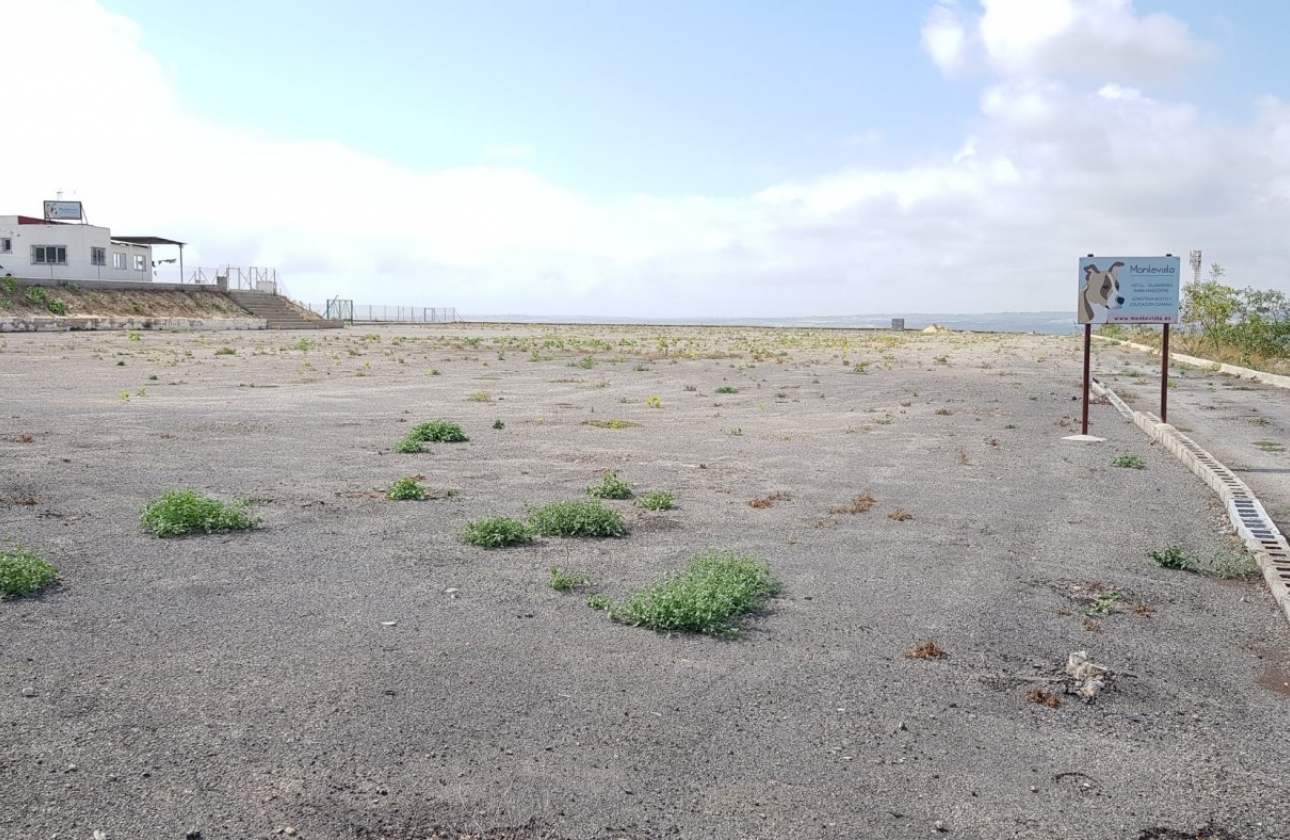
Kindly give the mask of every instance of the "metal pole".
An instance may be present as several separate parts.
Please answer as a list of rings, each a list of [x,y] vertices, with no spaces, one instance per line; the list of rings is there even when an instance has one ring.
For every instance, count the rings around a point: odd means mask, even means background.
[[[1167,423],[1167,405],[1168,375],[1170,359],[1169,343],[1170,335],[1170,324],[1166,323],[1163,326],[1162,355],[1161,382],[1160,415],[1161,423]]]
[[[1084,373],[1083,384],[1083,398],[1081,434],[1088,435],[1089,421],[1090,365],[1091,332],[1092,324],[1084,324],[1083,369]]]

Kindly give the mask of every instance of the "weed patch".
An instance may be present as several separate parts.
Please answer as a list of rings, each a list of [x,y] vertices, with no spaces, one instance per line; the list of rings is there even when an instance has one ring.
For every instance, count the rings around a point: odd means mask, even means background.
[[[661,511],[670,510],[675,507],[675,499],[672,493],[664,491],[654,491],[647,494],[637,500],[636,504],[644,509],[652,511]]]
[[[692,556],[684,570],[661,577],[620,603],[602,601],[603,607],[615,621],[666,633],[696,633],[732,639],[739,634],[736,619],[761,609],[766,600],[780,591],[781,585],[773,576],[768,564],[759,558],[726,550],[704,550]]]
[[[529,526],[518,520],[507,517],[491,517],[470,522],[465,527],[461,536],[462,540],[468,544],[488,549],[511,547],[526,544],[532,541],[533,533]]]
[[[387,499],[397,501],[420,501],[426,498],[426,491],[420,484],[417,477],[405,477],[393,482],[386,495]]]
[[[559,592],[574,590],[589,585],[589,580],[585,575],[565,573],[553,566],[550,570],[549,588]]]
[[[582,425],[590,426],[600,428],[618,429],[641,426],[641,424],[633,421],[618,419],[605,420],[597,419],[589,419],[582,421]]]
[[[1198,562],[1194,555],[1189,554],[1178,547],[1171,546],[1164,549],[1150,551],[1150,557],[1158,566],[1169,569],[1192,572],[1197,571]]]
[[[446,421],[438,420],[416,425],[409,433],[406,439],[421,442],[445,442],[450,443],[465,442],[469,439],[458,424]]]
[[[604,475],[600,484],[589,486],[586,490],[587,494],[593,498],[619,500],[631,498],[633,494],[630,484],[619,478],[616,472],[609,472]]]
[[[143,508],[140,515],[141,524],[144,529],[160,537],[180,536],[192,533],[212,533],[251,529],[259,525],[262,520],[249,514],[250,501],[224,501],[201,495],[192,490],[170,490]]]
[[[575,537],[622,537],[628,532],[621,516],[617,511],[604,507],[598,500],[580,501],[556,502],[531,509],[529,513],[529,524],[536,533],[546,536]]]
[[[34,553],[20,546],[14,546],[10,548],[0,548],[0,599],[19,598],[35,594],[58,583],[59,577],[57,568]]]

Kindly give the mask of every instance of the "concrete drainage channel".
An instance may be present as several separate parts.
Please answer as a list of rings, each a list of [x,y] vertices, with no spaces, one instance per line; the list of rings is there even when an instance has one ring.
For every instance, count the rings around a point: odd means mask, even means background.
[[[1098,395],[1106,398],[1121,414],[1140,428],[1150,437],[1159,442],[1212,488],[1224,501],[1229,518],[1246,547],[1252,552],[1275,599],[1290,621],[1290,546],[1247,485],[1202,447],[1171,425],[1162,422],[1154,415],[1133,410],[1108,387],[1094,379],[1091,386]]]

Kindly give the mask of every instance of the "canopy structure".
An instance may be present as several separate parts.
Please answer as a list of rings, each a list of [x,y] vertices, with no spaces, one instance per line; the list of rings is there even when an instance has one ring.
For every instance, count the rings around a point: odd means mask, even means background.
[[[184,242],[156,236],[136,236],[114,235],[111,240],[129,244],[153,246],[168,245],[178,247],[178,258],[180,283],[185,282],[183,255]],[[173,262],[173,259],[162,261],[163,262]],[[154,268],[158,260],[153,260]]]

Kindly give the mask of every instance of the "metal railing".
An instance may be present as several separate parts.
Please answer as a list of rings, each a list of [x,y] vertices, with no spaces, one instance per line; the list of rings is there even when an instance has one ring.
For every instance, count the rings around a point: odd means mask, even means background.
[[[281,293],[276,268],[225,266],[213,268],[196,268],[186,282],[207,285],[215,285],[235,291],[250,291],[276,294]]]
[[[354,322],[389,323],[454,323],[459,320],[456,307],[436,307],[357,305],[347,301],[329,301],[327,305],[308,304],[308,308],[318,314],[331,318],[341,315],[342,319]]]

